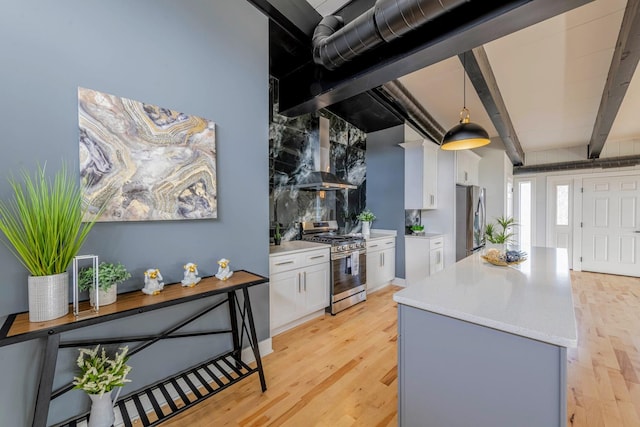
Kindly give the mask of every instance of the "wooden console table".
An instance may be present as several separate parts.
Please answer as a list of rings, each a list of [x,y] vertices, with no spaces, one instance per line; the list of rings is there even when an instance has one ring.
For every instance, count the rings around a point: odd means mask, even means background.
[[[117,303],[101,307],[98,314],[76,317],[71,313],[64,317],[45,322],[31,323],[28,319],[28,312],[10,314],[0,330],[0,347],[40,338],[46,338],[45,354],[41,369],[33,421],[33,427],[46,427],[50,401],[73,389],[72,383],[52,391],[58,348],[80,347],[131,342],[141,343],[129,351],[130,357],[161,340],[218,334],[232,334],[233,348],[224,354],[218,355],[202,364],[119,399],[115,407],[119,412],[125,426],[131,426],[134,419],[139,419],[144,426],[154,426],[168,419],[254,373],[259,373],[262,391],[266,391],[266,383],[260,356],[248,288],[269,281],[266,277],[239,270],[229,280],[222,281],[214,277],[203,278],[194,288],[184,287],[179,283],[166,285],[160,295],[150,296],[138,290],[118,295]],[[61,342],[62,333],[204,298],[223,294],[227,297],[207,307],[158,334],[147,336],[118,337],[93,340]],[[177,333],[178,330],[217,308],[228,306],[230,324],[228,328],[191,333]],[[256,361],[256,368],[251,368],[240,359],[245,334]],[[82,414],[59,425],[64,426],[82,425],[88,418],[88,414]],[[82,302],[79,310],[90,310],[89,302]],[[151,402],[152,410],[148,412],[141,400]],[[242,302],[238,299],[236,292],[242,292]],[[180,400],[175,401],[172,395],[178,394]],[[167,403],[160,405],[158,396]]]

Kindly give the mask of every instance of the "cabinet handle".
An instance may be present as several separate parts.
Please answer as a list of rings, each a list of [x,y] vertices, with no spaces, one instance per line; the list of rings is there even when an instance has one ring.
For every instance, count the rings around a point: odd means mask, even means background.
[[[435,204],[435,197],[434,195],[430,195],[430,204],[433,205]]]
[[[289,264],[293,264],[295,262],[290,260],[290,261],[276,263],[275,265],[277,266]]]
[[[384,253],[380,253],[380,266],[384,266]]]
[[[308,258],[312,260],[314,259],[323,258],[326,256],[324,255],[319,255],[315,256]]]
[[[468,174],[465,170],[464,175],[464,181],[466,182],[468,179]]]
[[[391,242],[386,242],[386,245],[391,245],[395,242],[393,242],[389,241]]]
[[[441,252],[438,251],[437,254],[437,264],[440,264],[441,262]]]
[[[306,272],[307,271],[303,272],[304,284],[304,290],[306,293],[307,289],[307,283],[306,276]]]
[[[376,243],[375,245],[371,245],[368,247],[373,248],[374,248],[378,246]]]
[[[301,293],[301,274],[299,271],[298,276],[298,292]]]

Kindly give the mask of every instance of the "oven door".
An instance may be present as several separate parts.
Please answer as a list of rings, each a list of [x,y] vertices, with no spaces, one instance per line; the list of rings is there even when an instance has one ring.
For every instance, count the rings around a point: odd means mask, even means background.
[[[366,289],[366,250],[352,251],[344,253],[338,253],[332,254],[331,266],[332,276],[332,287],[331,292],[332,302],[336,302]]]

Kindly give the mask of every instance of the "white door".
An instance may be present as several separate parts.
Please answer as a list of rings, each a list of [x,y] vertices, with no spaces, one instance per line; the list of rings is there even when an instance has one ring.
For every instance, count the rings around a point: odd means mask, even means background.
[[[619,177],[591,178],[583,180],[582,270],[640,277],[640,176],[617,176]]]
[[[569,267],[572,268],[572,226],[571,221],[573,217],[572,212],[573,198],[572,187],[572,179],[564,177],[548,177],[547,206],[547,247],[560,248],[566,248],[568,253]]]

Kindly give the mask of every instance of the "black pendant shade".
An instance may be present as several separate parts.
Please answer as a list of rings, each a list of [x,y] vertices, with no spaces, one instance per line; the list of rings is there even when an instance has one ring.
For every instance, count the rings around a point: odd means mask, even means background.
[[[477,124],[473,123],[469,121],[469,115],[467,111],[465,116],[461,119],[460,123],[452,128],[445,134],[441,143],[441,150],[459,150],[477,148],[489,144],[490,140],[489,136],[486,130]],[[460,116],[462,116],[466,109],[464,109]]]
[[[486,130],[479,125],[471,122],[468,109],[466,107],[466,80],[465,75],[466,71],[466,51],[463,55],[463,108],[460,114],[460,123],[449,130],[443,137],[441,144],[441,150],[460,150],[477,148],[490,144],[490,139]]]

